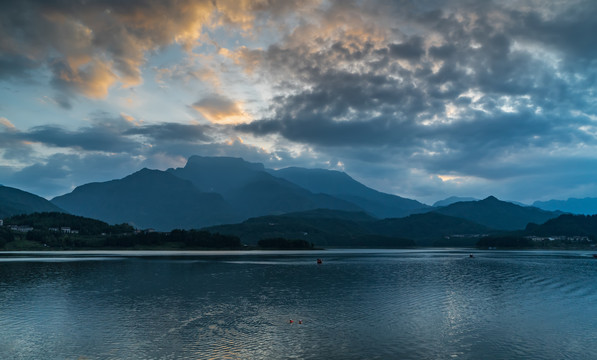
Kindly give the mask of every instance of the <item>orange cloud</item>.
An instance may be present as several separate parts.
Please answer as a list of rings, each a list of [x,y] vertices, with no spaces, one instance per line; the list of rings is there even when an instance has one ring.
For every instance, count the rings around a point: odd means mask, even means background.
[[[141,120],[137,120],[132,116],[125,113],[120,113],[121,118],[128,122],[129,123],[137,127],[142,125],[143,123],[143,121]]]
[[[12,131],[16,131],[16,127],[6,118],[4,117],[0,117],[0,126],[3,126],[7,130]]]
[[[58,62],[54,64],[55,78],[55,84],[60,88],[74,90],[90,98],[105,98],[108,94],[109,88],[116,82],[118,78],[112,71],[109,63],[98,60],[93,60],[79,67],[72,67],[66,62]]]
[[[224,124],[236,124],[249,121],[250,117],[242,111],[240,103],[231,100],[221,95],[212,95],[199,100],[191,106],[210,122]]]
[[[143,82],[142,70],[147,61],[147,54],[174,43],[180,44],[189,51],[202,42],[206,41],[204,28],[225,27],[242,30],[244,35],[253,35],[258,24],[265,25],[276,17],[300,14],[318,4],[320,0],[295,2],[280,0],[149,0],[138,2],[119,1],[67,2],[41,2],[23,0],[14,4],[15,12],[24,14],[13,25],[0,41],[0,50],[7,54],[30,61],[29,67],[40,67],[46,64],[65,63],[69,66],[53,66],[53,83],[58,89],[92,98],[104,98],[115,84],[119,84],[123,87],[137,86]],[[218,82],[208,73],[199,73],[190,75],[204,81]]]

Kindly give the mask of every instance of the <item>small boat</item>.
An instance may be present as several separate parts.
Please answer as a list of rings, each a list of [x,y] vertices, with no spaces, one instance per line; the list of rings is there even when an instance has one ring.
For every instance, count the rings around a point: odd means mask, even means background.
[[[318,258],[317,260],[317,264],[322,264],[323,260],[322,262],[322,259]]]
[[[474,256],[475,255],[471,254],[470,253],[469,258],[474,258]]]

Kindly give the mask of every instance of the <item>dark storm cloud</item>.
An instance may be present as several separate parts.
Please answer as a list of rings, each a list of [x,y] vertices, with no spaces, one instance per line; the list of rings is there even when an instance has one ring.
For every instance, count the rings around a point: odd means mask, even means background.
[[[390,57],[400,58],[410,60],[418,60],[425,54],[425,50],[423,47],[423,38],[419,37],[413,37],[406,42],[397,44],[393,43],[388,45],[389,53]]]
[[[420,35],[373,43],[369,40],[359,45],[341,39],[333,41],[331,46],[322,41],[310,43],[293,40],[246,54],[248,59],[258,59],[265,73],[278,74],[280,87],[290,89],[290,94],[273,99],[273,116],[235,127],[240,131],[258,135],[279,134],[290,140],[316,146],[323,152],[333,152],[332,146],[345,150],[356,145],[359,149],[376,149],[406,156],[412,166],[422,167],[431,172],[453,172],[487,178],[514,176],[520,167],[509,167],[506,158],[533,150],[573,147],[579,144],[596,145],[595,136],[581,128],[594,124],[579,112],[594,113],[594,99],[587,95],[595,92],[595,75],[595,70],[575,66],[577,57],[590,58],[597,47],[594,35],[596,2],[582,2],[573,9],[552,9],[557,14],[546,20],[541,8],[526,9],[525,13],[488,2],[484,4],[452,11],[432,9],[426,13],[422,4],[412,15],[412,27]],[[408,60],[407,65],[394,60]],[[403,10],[402,18],[409,17]]]
[[[29,141],[38,142],[52,147],[71,148],[89,151],[122,152],[132,152],[139,144],[126,138],[120,133],[108,127],[96,126],[81,128],[76,131],[69,131],[57,126],[47,125],[32,128],[27,133],[22,135],[22,138]]]
[[[30,143],[38,143],[48,147],[72,149],[79,151],[94,152],[121,153],[136,156],[143,153],[147,144],[154,146],[171,142],[196,144],[211,141],[211,136],[207,134],[214,130],[210,126],[202,125],[191,125],[176,123],[162,123],[154,125],[137,125],[133,124],[122,117],[111,117],[107,114],[99,113],[94,115],[91,125],[73,130],[69,130],[57,125],[47,125],[34,127],[25,131],[14,129],[0,131],[0,150],[5,150],[4,159],[17,150],[21,152],[31,149]]]
[[[16,55],[0,54],[0,79],[23,78],[30,76],[30,71],[37,68],[37,64],[33,61],[25,56]]]
[[[597,3],[593,1],[582,1],[551,18],[544,19],[539,12],[533,12],[523,13],[515,11],[511,14],[514,21],[517,26],[511,30],[513,35],[522,38],[543,43],[547,46],[553,47],[559,49],[564,54],[570,57],[574,60],[576,58],[592,61],[597,57],[597,38],[593,35],[597,33]]]
[[[122,134],[127,135],[144,135],[156,141],[169,141],[173,140],[177,141],[196,142],[207,142],[213,139],[205,133],[207,133],[213,130],[211,127],[204,125],[191,125],[176,123],[160,123],[162,124],[151,125],[147,125],[140,127],[134,127],[127,130]]]

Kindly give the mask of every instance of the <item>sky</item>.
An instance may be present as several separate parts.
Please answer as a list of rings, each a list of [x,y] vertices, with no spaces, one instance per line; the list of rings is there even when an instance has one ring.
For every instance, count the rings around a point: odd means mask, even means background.
[[[51,199],[86,183],[121,178],[142,168],[163,169],[183,166],[190,155],[240,157],[276,169],[292,166],[340,170],[372,188],[430,204],[449,196],[495,197],[529,203],[538,200],[597,197],[597,1],[553,0],[482,1],[462,0],[311,0],[297,1],[275,0],[21,0],[0,2],[0,184],[15,187]]]

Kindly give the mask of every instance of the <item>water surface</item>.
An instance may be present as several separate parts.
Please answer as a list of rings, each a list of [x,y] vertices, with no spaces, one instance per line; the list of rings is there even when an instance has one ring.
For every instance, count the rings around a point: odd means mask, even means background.
[[[303,358],[350,359],[597,359],[597,261],[587,252],[494,251],[476,252],[471,259],[468,252],[448,250],[337,250],[316,252],[138,252],[0,253],[0,358],[21,359],[193,359],[218,358],[241,359]],[[322,265],[315,264],[318,257],[324,260]]]

